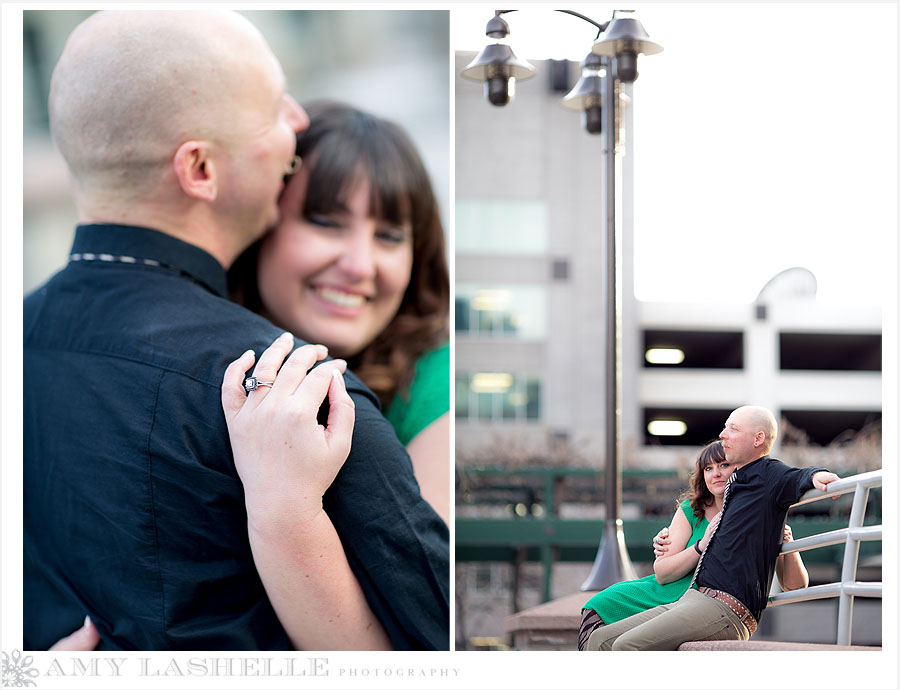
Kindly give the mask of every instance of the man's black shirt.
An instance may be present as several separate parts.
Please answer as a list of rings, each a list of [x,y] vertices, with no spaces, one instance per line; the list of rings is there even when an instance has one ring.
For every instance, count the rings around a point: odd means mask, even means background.
[[[290,649],[290,643],[264,592],[249,548],[242,486],[236,473],[220,401],[220,389],[225,367],[251,347],[259,354],[282,332],[264,319],[227,300],[225,272],[211,254],[165,234],[136,226],[79,226],[68,266],[24,300],[24,647],[42,650],[80,626],[89,613],[103,638],[102,649]],[[397,649],[449,649],[449,552],[447,527],[421,497],[407,453],[378,409],[374,395],[348,371],[346,385],[357,409],[351,454],[323,501],[369,603]]]
[[[747,606],[758,622],[766,606],[777,559],[780,552],[787,510],[807,491],[813,487],[812,476],[825,468],[792,468],[775,459],[764,456],[735,470],[720,523],[704,555],[695,584],[724,591],[736,597]]]

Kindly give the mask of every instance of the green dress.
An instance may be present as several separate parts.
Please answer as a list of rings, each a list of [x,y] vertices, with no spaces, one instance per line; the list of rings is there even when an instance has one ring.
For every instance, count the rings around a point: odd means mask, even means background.
[[[643,578],[616,583],[597,593],[584,605],[583,609],[592,609],[598,614],[605,624],[610,624],[662,604],[671,603],[677,600],[685,593],[692,579],[693,569],[679,580],[665,584],[659,584],[654,573]],[[701,540],[708,525],[708,520],[704,517],[694,526],[692,534],[686,545],[688,547]],[[698,519],[693,514],[690,503],[686,500],[681,503],[680,508],[691,525]]]
[[[392,425],[398,438],[406,446],[418,433],[450,410],[450,375],[449,342],[435,349],[426,353],[416,362],[415,374],[410,386],[408,398],[396,393],[384,415]]]

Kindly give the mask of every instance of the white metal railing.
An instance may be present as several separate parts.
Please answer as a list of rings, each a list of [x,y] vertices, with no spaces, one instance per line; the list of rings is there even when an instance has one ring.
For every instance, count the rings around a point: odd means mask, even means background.
[[[814,586],[777,594],[769,597],[769,606],[835,597],[839,597],[837,633],[837,645],[850,645],[854,596],[882,598],[882,582],[857,582],[856,578],[860,541],[880,541],[882,537],[882,525],[862,526],[870,489],[882,486],[882,469],[836,480],[827,486],[825,492],[813,489],[807,492],[795,506],[854,492],[848,527],[799,539],[783,545],[780,553],[784,554],[845,543],[840,582]]]

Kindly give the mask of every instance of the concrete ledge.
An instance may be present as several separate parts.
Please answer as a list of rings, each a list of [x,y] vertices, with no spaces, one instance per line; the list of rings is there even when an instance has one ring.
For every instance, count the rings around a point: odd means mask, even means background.
[[[841,646],[829,644],[798,643],[769,641],[730,641],[703,641],[687,642],[680,645],[678,651],[881,651],[881,647],[867,646]]]
[[[577,638],[581,617],[581,607],[595,592],[576,592],[552,601],[519,612],[505,619],[505,632],[511,637],[512,647],[518,650],[573,650],[577,648]],[[751,640],[746,642],[736,641],[716,641],[688,642],[681,645],[678,651],[881,651],[880,646],[840,646],[832,644],[770,641],[766,640]]]
[[[597,592],[590,591],[586,592],[577,592],[514,614],[505,619],[505,632],[514,633],[529,630],[564,630],[577,632],[580,625],[582,606]]]
[[[505,631],[511,635],[514,648],[520,650],[576,650],[581,617],[581,608],[595,592],[577,592],[520,612],[505,619]]]

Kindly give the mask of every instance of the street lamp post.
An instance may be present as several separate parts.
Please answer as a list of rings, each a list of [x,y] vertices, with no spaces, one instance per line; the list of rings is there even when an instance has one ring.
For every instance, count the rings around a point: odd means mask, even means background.
[[[618,460],[622,452],[621,433],[621,328],[617,263],[616,218],[616,138],[618,134],[617,81],[608,74],[605,84],[606,108],[606,183],[604,195],[606,205],[605,234],[607,258],[606,289],[606,359],[605,380],[606,386],[605,409],[605,497],[606,513],[603,536],[591,570],[581,589],[585,591],[599,590],[622,580],[635,579],[636,574],[627,552],[621,516],[621,471]]]
[[[621,335],[617,263],[616,222],[616,147],[619,130],[618,116],[620,83],[632,83],[637,77],[637,54],[657,54],[663,48],[652,42],[638,20],[620,16],[617,10],[609,22],[600,24],[585,16],[568,10],[556,10],[585,20],[599,29],[590,53],[582,63],[582,76],[571,91],[563,98],[563,108],[582,111],[585,129],[591,134],[604,134],[606,183],[603,189],[603,198],[606,215],[604,225],[607,266],[606,281],[606,339],[605,492],[606,516],[603,536],[591,571],[581,590],[598,590],[625,579],[634,579],[635,573],[626,549],[621,517],[621,475],[619,460],[622,454],[621,433]],[[534,67],[515,57],[509,45],[496,43],[486,47],[462,72],[463,77],[484,82],[487,99],[495,106],[507,105],[514,95],[515,80],[534,76]],[[486,35],[496,39],[505,39],[510,29],[501,15],[511,11],[498,10],[487,26]]]

